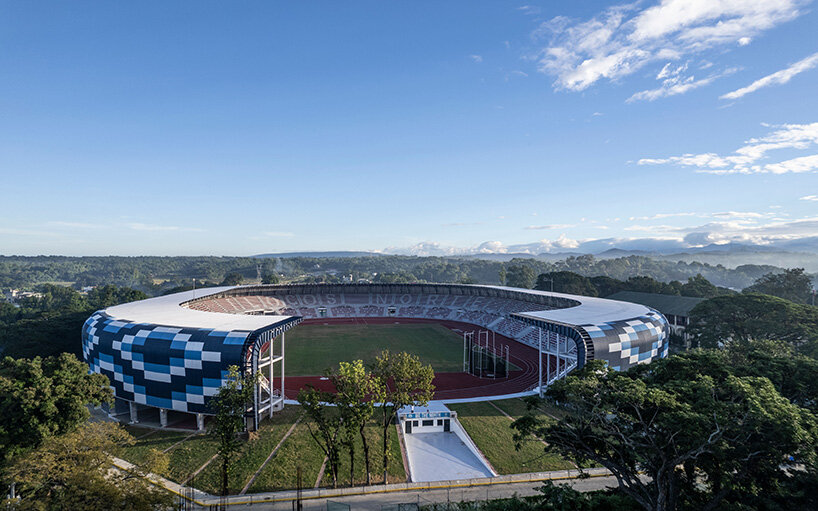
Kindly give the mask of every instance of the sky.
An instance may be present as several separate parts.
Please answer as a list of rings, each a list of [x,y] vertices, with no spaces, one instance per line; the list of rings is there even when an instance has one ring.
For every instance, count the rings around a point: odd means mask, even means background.
[[[729,242],[773,244],[818,236],[818,3],[807,0],[646,0],[639,3],[466,1],[437,2],[325,1],[295,2],[0,2],[0,255],[242,255],[294,251],[361,250],[427,255],[491,252],[553,252],[610,247],[690,247]]]

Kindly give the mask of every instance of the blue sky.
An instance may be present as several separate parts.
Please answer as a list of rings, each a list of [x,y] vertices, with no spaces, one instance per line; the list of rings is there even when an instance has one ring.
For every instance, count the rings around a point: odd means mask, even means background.
[[[690,246],[731,241],[773,243],[818,235],[818,15],[815,2],[790,0],[655,0],[626,4],[599,2],[466,2],[2,2],[0,10],[0,254],[133,255],[238,255],[297,250],[370,250],[424,254],[519,251],[538,252],[616,246]]]

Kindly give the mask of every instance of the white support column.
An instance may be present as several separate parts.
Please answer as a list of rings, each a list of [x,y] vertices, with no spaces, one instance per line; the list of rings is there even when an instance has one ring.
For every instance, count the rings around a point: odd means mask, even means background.
[[[138,423],[137,404],[134,402],[129,402],[130,422],[132,424]]]
[[[197,428],[200,432],[205,430],[205,419],[204,414],[200,413],[196,413],[197,424]]]
[[[543,389],[542,366],[542,328],[538,326],[538,365],[539,385],[538,389],[540,398],[544,397],[543,396]]]
[[[269,343],[268,356],[269,365],[268,372],[269,392],[270,402],[269,413],[269,417],[272,418],[273,414],[273,384],[274,380],[273,361],[273,353],[274,343],[275,339],[271,336]]]
[[[547,364],[546,379],[548,384],[550,384],[551,380],[551,366],[550,359],[551,361],[550,342],[550,333],[549,336],[549,350],[547,360]]]
[[[285,361],[284,363],[285,357],[285,334],[283,331],[281,335],[282,336],[281,343],[281,398],[284,399],[285,397]],[[272,387],[272,381],[271,384]]]
[[[159,410],[160,424],[163,428],[167,427],[168,420],[167,417],[167,411],[166,409],[162,409],[160,408]]]

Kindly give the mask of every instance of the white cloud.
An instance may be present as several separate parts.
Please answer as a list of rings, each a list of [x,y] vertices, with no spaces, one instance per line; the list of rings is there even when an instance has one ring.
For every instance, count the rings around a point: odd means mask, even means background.
[[[552,224],[550,225],[531,225],[524,228],[524,229],[529,230],[542,230],[561,229],[565,229],[570,228],[576,226],[572,224]]]
[[[690,212],[680,212],[678,213],[660,213],[649,216],[634,217],[630,217],[629,220],[634,221],[640,221],[662,219],[675,217],[696,216],[698,213]]]
[[[727,69],[723,72],[710,75],[704,78],[697,80],[694,75],[687,76],[683,75],[687,68],[687,63],[669,71],[670,62],[663,67],[656,79],[662,80],[662,85],[658,88],[641,91],[634,94],[625,101],[629,103],[640,100],[653,101],[660,98],[678,95],[708,85],[719,78],[735,72],[736,68]]]
[[[275,231],[267,231],[263,233],[263,235],[269,237],[291,237],[295,236],[295,234],[291,232]]]
[[[812,154],[766,163],[762,161],[772,151],[784,149],[797,150],[813,149],[818,143],[818,122],[809,124],[790,124],[774,127],[776,129],[764,137],[754,138],[747,141],[731,155],[723,156],[715,153],[689,154],[664,158],[645,158],[638,160],[637,165],[653,165],[672,164],[684,167],[695,167],[697,172],[714,174],[801,173],[818,170],[818,154]]]
[[[780,85],[785,84],[791,80],[794,76],[818,66],[818,53],[814,53],[808,57],[793,64],[788,67],[757,80],[747,86],[720,96],[720,99],[729,99],[731,100],[740,98],[759,89],[774,85]]]
[[[583,90],[602,79],[616,80],[631,74],[648,64],[663,60],[677,60],[700,53],[708,49],[733,43],[743,44],[763,32],[799,16],[802,0],[662,0],[657,4],[641,9],[638,3],[619,5],[607,8],[589,20],[582,21],[558,17],[544,23],[532,34],[537,39],[548,38],[547,45],[535,55],[539,71],[556,77],[555,84],[557,88],[575,91]]]
[[[812,201],[818,201],[818,195],[808,195],[800,198],[799,200]]]
[[[483,61],[483,57],[480,55],[474,54],[469,56],[472,60],[473,62],[478,63],[482,63]]]
[[[155,232],[202,232],[205,230],[198,228],[191,228],[176,226],[159,225],[135,222],[127,224],[127,227],[133,230]]]
[[[737,42],[741,46],[746,46],[750,44],[752,40],[750,37],[740,37]]]
[[[46,224],[50,226],[78,229],[96,229],[105,228],[105,226],[97,224],[77,222],[63,221],[50,221]]]

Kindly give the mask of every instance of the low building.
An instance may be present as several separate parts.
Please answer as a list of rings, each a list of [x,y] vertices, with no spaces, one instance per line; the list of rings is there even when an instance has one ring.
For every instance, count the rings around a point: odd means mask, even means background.
[[[689,323],[690,311],[698,304],[704,300],[703,298],[690,297],[652,293],[629,291],[620,291],[605,298],[609,299],[627,302],[636,303],[647,306],[659,311],[665,316],[670,326],[673,333],[679,335],[684,335],[684,330]]]

